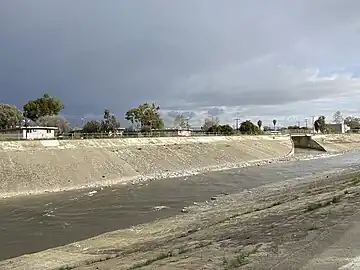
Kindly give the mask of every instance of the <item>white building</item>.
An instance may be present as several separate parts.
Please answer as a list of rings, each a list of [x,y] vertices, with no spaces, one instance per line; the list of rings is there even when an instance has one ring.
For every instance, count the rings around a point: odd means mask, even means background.
[[[31,126],[27,127],[19,127],[8,129],[4,129],[0,130],[0,139],[26,139],[30,140],[37,139],[50,139],[55,137],[55,132],[59,129],[56,127],[46,127],[34,126]]]

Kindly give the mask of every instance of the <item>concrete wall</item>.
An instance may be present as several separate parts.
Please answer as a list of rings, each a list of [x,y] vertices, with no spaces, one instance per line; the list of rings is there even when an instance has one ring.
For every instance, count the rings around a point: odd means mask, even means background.
[[[304,148],[313,149],[321,151],[326,151],[324,147],[315,140],[313,140],[312,136],[303,135],[299,135],[297,136],[295,135],[291,137],[294,143],[294,147],[297,148]]]
[[[6,142],[0,142],[0,196],[8,196],[31,193],[36,193],[110,184],[133,180],[143,176],[154,177],[159,176],[164,178],[168,174],[176,175],[185,171],[208,168],[213,169],[225,168],[251,161],[278,158],[293,153],[293,144],[289,137],[251,136],[223,137],[213,137],[145,138],[78,140],[61,141],[55,140]]]
[[[360,134],[330,134],[326,135],[316,135],[312,136],[313,140],[315,141],[319,144],[328,152],[342,152],[355,150],[359,150],[360,148]]]

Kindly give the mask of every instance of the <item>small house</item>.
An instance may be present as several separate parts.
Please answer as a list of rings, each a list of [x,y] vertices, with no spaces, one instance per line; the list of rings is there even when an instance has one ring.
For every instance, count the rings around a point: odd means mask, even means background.
[[[0,130],[0,139],[25,139],[29,140],[38,139],[51,139],[55,137],[55,134],[58,129],[57,127],[49,127],[33,126],[30,126],[26,127],[17,127],[8,129],[4,129]]]

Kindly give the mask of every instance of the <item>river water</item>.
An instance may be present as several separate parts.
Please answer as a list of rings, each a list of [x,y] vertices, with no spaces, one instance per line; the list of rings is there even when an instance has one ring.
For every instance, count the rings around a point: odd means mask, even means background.
[[[316,152],[301,151],[295,154],[298,160],[279,164],[271,164],[261,167],[251,167],[226,171],[208,173],[196,176],[159,180],[141,185],[124,185],[95,189],[66,192],[0,200],[0,260],[38,251],[62,245],[92,237],[102,233],[128,227],[181,213],[182,208],[194,203],[208,200],[213,196],[223,193],[235,193],[269,183],[291,179],[299,179],[316,176],[328,171],[347,169],[359,165],[360,152],[353,152],[340,155],[333,155]]]

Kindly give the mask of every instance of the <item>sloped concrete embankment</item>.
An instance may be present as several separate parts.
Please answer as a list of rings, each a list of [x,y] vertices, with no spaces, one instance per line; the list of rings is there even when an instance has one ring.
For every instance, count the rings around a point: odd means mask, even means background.
[[[314,141],[313,136],[309,136],[305,135],[298,136],[294,135],[296,136],[292,136],[292,140],[295,148],[312,149],[320,151],[326,151],[326,149],[319,143],[315,140]]]
[[[328,152],[344,152],[356,150],[360,150],[360,134],[330,134],[326,135],[318,135],[312,136],[312,139],[322,147]]]
[[[54,140],[7,142],[0,142],[0,196],[4,197],[29,194],[89,187],[155,178],[170,177],[199,173],[211,170],[218,170],[249,165],[267,160],[285,157],[293,154],[293,143],[289,137],[245,136],[237,137],[201,137],[179,138],[136,138],[60,141]]]

